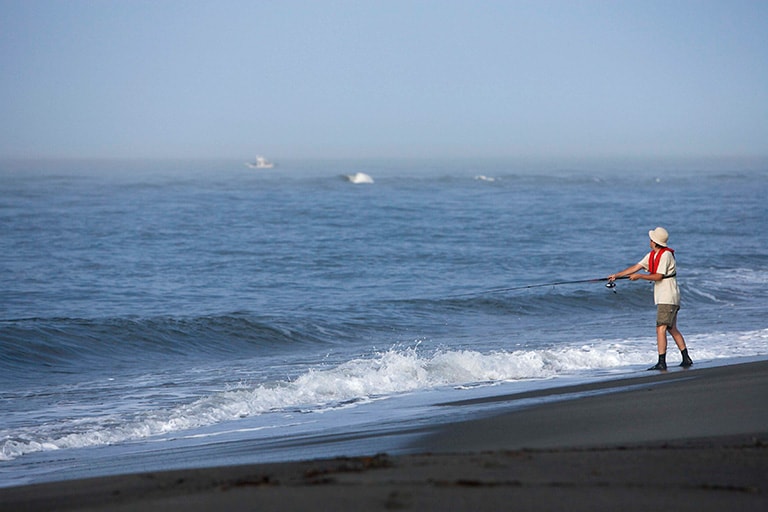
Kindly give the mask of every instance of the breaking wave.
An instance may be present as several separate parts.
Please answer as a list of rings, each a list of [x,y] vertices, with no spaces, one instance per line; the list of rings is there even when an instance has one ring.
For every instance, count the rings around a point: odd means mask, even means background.
[[[648,363],[649,339],[619,340],[595,340],[587,344],[532,350],[481,352],[470,350],[438,350],[424,354],[418,347],[394,348],[334,365],[312,367],[293,379],[275,380],[256,384],[244,382],[194,399],[160,408],[130,412],[93,413],[65,418],[43,425],[1,431],[0,460],[10,460],[31,452],[113,444],[165,435],[259,415],[281,412],[313,413],[364,403],[374,399],[412,391],[473,384],[485,385],[530,379],[547,379],[597,370],[626,372]],[[689,340],[696,349],[691,354],[698,360],[716,359],[724,354],[738,353],[740,357],[768,355],[768,330],[737,333],[710,334]]]

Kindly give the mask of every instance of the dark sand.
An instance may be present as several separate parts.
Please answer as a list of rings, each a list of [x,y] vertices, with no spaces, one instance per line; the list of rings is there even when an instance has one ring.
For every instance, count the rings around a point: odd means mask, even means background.
[[[415,448],[422,455],[363,457],[151,473],[51,483],[0,489],[0,510],[111,510],[169,511],[312,510],[346,511],[373,510],[490,510],[644,511],[660,508],[676,511],[768,511],[768,361],[713,368],[678,370],[631,379],[485,399],[510,402],[538,396],[588,392],[599,394],[531,407],[498,416],[453,424],[426,435]],[[461,407],[467,403],[455,402],[444,407]]]

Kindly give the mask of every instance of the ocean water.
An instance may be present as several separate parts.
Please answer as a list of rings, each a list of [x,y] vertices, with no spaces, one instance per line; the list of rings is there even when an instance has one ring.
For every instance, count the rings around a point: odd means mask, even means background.
[[[683,301],[679,323],[697,367],[768,357],[768,171],[729,169],[708,172],[629,169],[530,170],[502,163],[288,161],[271,170],[248,169],[240,162],[2,162],[0,175],[0,486],[124,472],[388,452],[404,453],[425,430],[458,417],[437,405],[445,401],[641,374],[655,361],[654,309],[651,283],[620,281],[613,291],[600,282],[551,285],[558,282],[597,279],[639,261],[648,249],[647,232],[658,225],[668,228],[676,254]],[[491,414],[519,404],[497,403],[462,409],[462,414]],[[676,366],[680,356],[670,339],[669,362]],[[374,181],[346,179],[362,171]]]

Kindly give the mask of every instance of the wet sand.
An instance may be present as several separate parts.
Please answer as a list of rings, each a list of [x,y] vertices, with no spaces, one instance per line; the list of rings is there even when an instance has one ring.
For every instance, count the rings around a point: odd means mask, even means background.
[[[540,397],[559,399],[494,416],[448,425],[424,435],[413,448],[417,455],[393,456],[382,454],[364,457],[159,472],[49,483],[0,489],[0,511],[92,510],[96,511],[309,510],[357,511],[362,510],[504,510],[639,511],[662,507],[677,511],[768,510],[768,361],[720,367],[653,373],[643,377],[482,399],[510,402]],[[459,408],[479,402],[469,401],[442,405]]]

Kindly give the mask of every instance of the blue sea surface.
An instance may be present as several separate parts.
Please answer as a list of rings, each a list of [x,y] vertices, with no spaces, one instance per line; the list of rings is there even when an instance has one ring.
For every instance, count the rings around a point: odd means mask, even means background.
[[[660,225],[669,229],[683,300],[679,323],[697,367],[768,357],[768,170],[677,171],[627,168],[534,171],[501,163],[287,161],[270,170],[249,169],[240,162],[66,161],[68,162],[0,162],[0,486],[123,472],[405,451],[425,428],[458,419],[434,405],[445,401],[638,374],[655,361],[655,315],[651,283],[622,281],[613,290],[595,281],[639,261],[648,250],[648,231]],[[511,405],[500,403],[466,409],[465,414],[491,414]],[[371,176],[373,183],[355,183],[348,178],[360,171]],[[679,355],[670,339],[669,362],[675,366]]]

